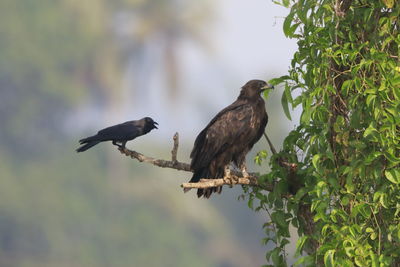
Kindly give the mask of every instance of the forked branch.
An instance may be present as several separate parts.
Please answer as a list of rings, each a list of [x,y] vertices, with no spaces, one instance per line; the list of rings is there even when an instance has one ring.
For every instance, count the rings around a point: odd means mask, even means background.
[[[125,148],[118,148],[121,153],[137,160],[140,162],[148,163],[158,167],[175,169],[181,171],[193,172],[190,167],[190,164],[183,162],[179,162],[177,159],[177,155],[179,144],[179,134],[175,133],[173,137],[173,148],[171,152],[171,160],[156,159],[151,157],[146,156],[138,152]],[[242,173],[237,171],[232,170],[230,176],[218,179],[202,179],[196,183],[184,183],[180,186],[185,189],[198,188],[206,188],[227,185],[231,186],[235,185],[239,185],[260,186],[258,182],[259,176],[255,173],[250,173],[250,177],[242,177]],[[271,191],[273,190],[274,186],[271,182],[270,184],[263,184],[262,187],[264,190]]]
[[[176,132],[173,138],[174,142],[173,150],[171,152],[172,156],[170,162],[169,160],[157,159],[150,157],[148,157],[138,152],[124,148],[118,148],[121,153],[132,158],[136,159],[140,162],[144,162],[149,163],[156,166],[164,168],[171,168],[176,170],[185,171],[191,172],[190,165],[186,163],[177,161],[177,154],[179,143],[179,136]]]

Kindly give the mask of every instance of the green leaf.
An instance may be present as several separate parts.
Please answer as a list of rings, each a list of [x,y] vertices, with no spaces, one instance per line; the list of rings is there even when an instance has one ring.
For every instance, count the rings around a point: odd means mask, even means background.
[[[276,78],[274,78],[268,81],[268,83],[274,86],[278,85],[283,82],[290,79],[290,77],[286,75]]]
[[[373,267],[379,267],[379,263],[377,255],[371,250],[369,255],[370,255],[372,265],[370,266]]]
[[[298,201],[305,195],[310,191],[308,190],[310,189],[303,187],[299,189],[294,197],[294,200],[297,201]]]
[[[374,231],[372,234],[371,232],[370,238],[371,240],[375,240],[377,237],[377,235]]]
[[[281,251],[277,249],[279,248],[275,248],[272,253],[271,255],[272,261],[273,262],[275,266],[282,266],[282,260],[281,256],[279,252]]]
[[[343,82],[341,89],[342,93],[346,96],[348,95],[349,91],[350,90],[353,83],[354,83],[353,80],[347,80]]]
[[[284,7],[288,8],[289,6],[290,0],[282,0],[282,3]]]
[[[295,262],[293,266],[314,266],[315,264],[315,260],[313,256],[307,255],[309,256],[304,256],[300,258]]]
[[[324,254],[324,265],[327,267],[331,267],[335,266],[334,256],[335,254],[335,250],[331,250],[333,249],[329,250]]]
[[[388,9],[389,8],[393,8],[394,4],[394,1],[396,0],[382,0]]]
[[[293,33],[292,30],[291,26],[295,13],[290,13],[285,19],[283,25],[283,29],[285,36],[291,38]]]
[[[251,209],[253,209],[253,202],[254,198],[252,197],[250,197],[248,201],[248,207]]]
[[[384,154],[387,159],[391,162],[395,164],[399,164],[400,163],[400,159],[394,155],[393,156],[393,152],[389,151],[384,151]]]
[[[371,107],[371,102],[372,104],[372,106],[375,102],[376,97],[377,99],[377,95],[373,94],[369,94],[367,97],[366,102],[367,106]]]
[[[381,205],[385,208],[388,208],[387,203],[387,195],[386,193],[382,193],[379,198],[379,201]]]
[[[301,115],[300,120],[301,124],[308,125],[309,125],[310,122],[312,109],[311,108],[310,102],[307,98],[303,103],[303,111]]]
[[[400,182],[400,171],[396,169],[389,169],[391,170],[386,170],[385,173],[385,177],[391,182],[395,184],[399,184]]]
[[[318,164],[321,156],[320,154],[315,154],[317,155],[314,155],[312,159],[312,163],[315,169],[318,170],[319,168]]]
[[[282,95],[281,102],[284,112],[286,116],[289,120],[291,120],[291,116],[289,111],[288,102],[292,102],[290,90],[290,88],[286,83],[285,89]]]
[[[296,247],[295,257],[299,257],[301,254],[303,250],[303,248],[305,244],[309,237],[307,236],[303,236],[301,237],[297,240]]]
[[[342,205],[346,206],[347,205],[348,205],[350,200],[348,196],[343,196],[341,200]]]
[[[373,233],[374,231],[371,227],[367,227],[365,231],[368,233]]]
[[[379,158],[382,154],[381,152],[376,151],[371,153],[366,157],[366,158],[364,162],[366,165],[370,165],[373,161]]]
[[[400,100],[400,87],[399,85],[395,85],[397,86],[394,86],[393,91],[394,95],[397,100]],[[398,77],[399,83],[400,85],[400,77]]]
[[[285,238],[281,241],[280,246],[281,248],[285,248],[283,247],[290,243],[291,242],[287,239]]]
[[[368,128],[364,131],[364,135],[363,136],[364,138],[370,136],[375,136],[380,133],[374,128],[372,124],[370,124]]]
[[[271,214],[271,220],[275,223],[280,227],[286,227],[287,225],[287,223],[285,219],[284,212],[280,211],[276,211]]]

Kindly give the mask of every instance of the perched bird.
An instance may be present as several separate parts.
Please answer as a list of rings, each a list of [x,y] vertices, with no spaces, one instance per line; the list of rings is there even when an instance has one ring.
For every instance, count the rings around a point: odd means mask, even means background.
[[[79,152],[83,152],[101,142],[108,141],[112,141],[112,144],[117,146],[121,148],[125,148],[126,142],[132,140],[137,137],[148,133],[153,129],[159,129],[155,126],[159,124],[149,117],[146,117],[139,120],[128,121],[124,123],[116,125],[100,130],[97,134],[80,140],[79,142],[81,146],[75,151]]]
[[[240,94],[236,101],[218,113],[200,133],[196,138],[193,149],[191,153],[191,168],[194,173],[190,181],[191,183],[198,182],[201,178],[215,179],[229,176],[230,164],[232,162],[240,168],[244,177],[248,177],[245,161],[246,154],[250,151],[253,146],[262,136],[268,120],[264,101],[260,94],[265,90],[274,87],[261,80],[251,80],[244,85],[241,89]],[[222,187],[215,187],[204,189],[198,189],[197,196],[202,197],[209,198],[213,192],[221,193]]]

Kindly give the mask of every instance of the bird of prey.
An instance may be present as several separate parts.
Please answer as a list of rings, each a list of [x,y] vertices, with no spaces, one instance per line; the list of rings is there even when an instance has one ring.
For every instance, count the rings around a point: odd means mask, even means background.
[[[139,136],[146,134],[153,129],[159,129],[155,126],[159,124],[149,117],[146,117],[139,120],[128,121],[123,123],[119,124],[100,130],[97,134],[80,140],[79,142],[81,146],[75,151],[79,152],[83,152],[101,142],[108,141],[112,141],[112,144],[117,146],[123,149],[128,141],[132,140]]]
[[[261,80],[250,80],[241,89],[240,94],[235,102],[228,106],[218,113],[200,133],[196,138],[193,149],[191,153],[191,168],[194,173],[190,181],[192,183],[198,182],[201,178],[215,179],[229,176],[230,167],[231,161],[241,170],[244,177],[248,177],[245,161],[246,154],[250,151],[253,146],[261,137],[267,124],[268,118],[265,108],[265,103],[261,95],[264,90],[273,88],[274,87]],[[209,198],[213,192],[221,193],[222,187],[215,187],[204,189],[198,189],[197,196],[202,197]]]

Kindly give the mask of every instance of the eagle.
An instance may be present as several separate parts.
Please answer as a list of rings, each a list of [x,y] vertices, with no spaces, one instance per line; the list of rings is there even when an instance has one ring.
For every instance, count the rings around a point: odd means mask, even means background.
[[[129,121],[102,129],[95,135],[79,140],[81,146],[75,151],[80,152],[85,151],[101,142],[108,141],[112,141],[112,144],[117,146],[122,149],[125,148],[126,142],[132,140],[137,137],[148,133],[153,129],[159,129],[155,126],[159,124],[149,117],[145,117],[141,119]]]
[[[200,178],[213,179],[229,176],[231,161],[239,168],[240,168],[244,177],[249,177],[245,163],[245,157],[255,144],[262,136],[268,121],[268,117],[265,108],[265,103],[261,95],[264,90],[273,88],[274,87],[261,80],[251,80],[242,87],[239,95],[236,101],[219,112],[198,135],[194,143],[193,149],[190,155],[191,159],[191,168],[194,173],[190,181],[192,183],[199,182]],[[197,196],[202,197],[209,198],[213,192],[221,193],[222,187],[214,187],[205,189],[198,189]]]

